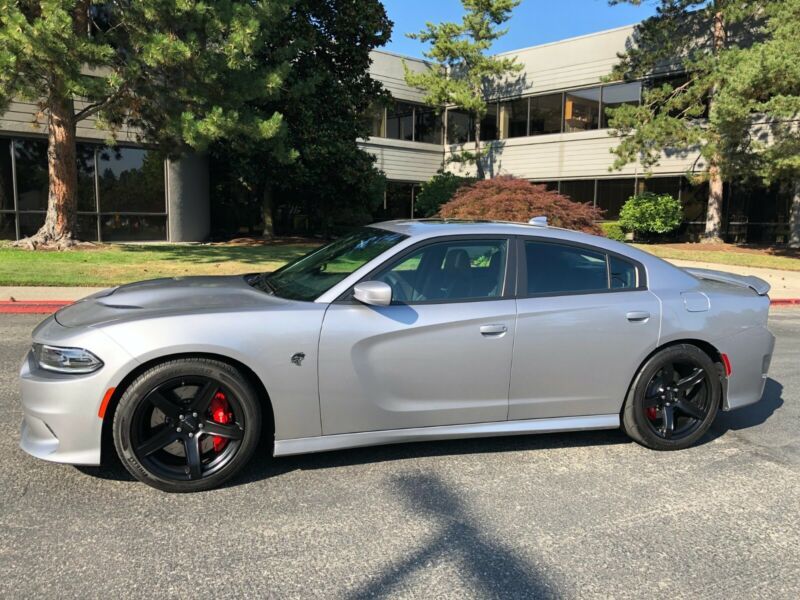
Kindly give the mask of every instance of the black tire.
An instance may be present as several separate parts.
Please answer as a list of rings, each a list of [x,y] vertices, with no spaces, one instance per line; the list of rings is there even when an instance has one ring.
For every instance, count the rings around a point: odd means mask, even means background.
[[[622,419],[624,430],[633,440],[646,447],[656,450],[679,450],[692,446],[704,435],[711,425],[720,407],[722,391],[719,369],[715,363],[704,351],[693,345],[681,344],[662,349],[647,360],[635,378],[623,408]]]
[[[238,473],[251,457],[259,442],[262,421],[259,397],[255,389],[241,373],[229,364],[201,357],[167,361],[150,368],[134,380],[122,395],[113,419],[113,437],[116,450],[124,466],[135,478],[155,488],[169,492],[194,492],[215,488]]]

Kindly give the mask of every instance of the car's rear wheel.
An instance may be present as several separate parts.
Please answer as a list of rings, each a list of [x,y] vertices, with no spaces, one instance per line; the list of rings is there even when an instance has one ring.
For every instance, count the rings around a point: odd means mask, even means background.
[[[719,371],[713,360],[697,346],[681,344],[663,349],[652,356],[642,367],[634,380],[623,410],[623,426],[628,435],[643,446],[658,450],[677,450],[691,446],[708,430],[719,409],[722,390]]]
[[[172,492],[191,492],[214,488],[236,474],[250,458],[258,443],[261,423],[261,410],[258,395],[246,378],[233,367],[220,361],[198,358],[188,358],[161,363],[144,372],[124,392],[114,416],[113,433],[116,450],[127,470],[142,482],[162,490]]]

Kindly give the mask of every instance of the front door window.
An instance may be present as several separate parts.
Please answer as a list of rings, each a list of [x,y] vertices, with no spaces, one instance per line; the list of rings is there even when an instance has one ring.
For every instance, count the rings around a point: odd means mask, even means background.
[[[371,279],[384,282],[392,287],[393,302],[409,304],[425,302],[455,302],[497,298],[503,296],[507,256],[507,240],[466,240],[462,239],[430,244],[402,258]]]

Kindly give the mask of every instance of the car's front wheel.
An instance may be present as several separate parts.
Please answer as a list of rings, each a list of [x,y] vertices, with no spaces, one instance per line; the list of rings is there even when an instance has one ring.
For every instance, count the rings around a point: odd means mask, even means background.
[[[246,378],[232,366],[219,361],[201,358],[188,358],[165,362],[152,367],[136,378],[123,394],[114,416],[113,434],[116,450],[127,470],[142,482],[162,490],[172,492],[188,492],[206,490],[216,487],[236,474],[250,458],[258,443],[261,426],[261,410],[258,395]]]
[[[623,409],[623,427],[630,437],[644,446],[658,450],[674,450],[686,448],[694,444],[710,427],[719,409],[722,391],[720,376],[717,366],[708,355],[695,345],[679,344],[659,351],[646,361],[638,373],[630,390]]]

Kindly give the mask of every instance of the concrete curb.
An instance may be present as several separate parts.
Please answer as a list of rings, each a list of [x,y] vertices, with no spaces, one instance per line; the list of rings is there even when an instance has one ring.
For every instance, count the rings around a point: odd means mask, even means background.
[[[55,300],[32,301],[0,301],[0,314],[51,314],[64,307],[74,302],[72,301],[61,301]],[[788,299],[775,299],[771,300],[771,306],[794,307],[800,307],[800,298],[790,298]]]

